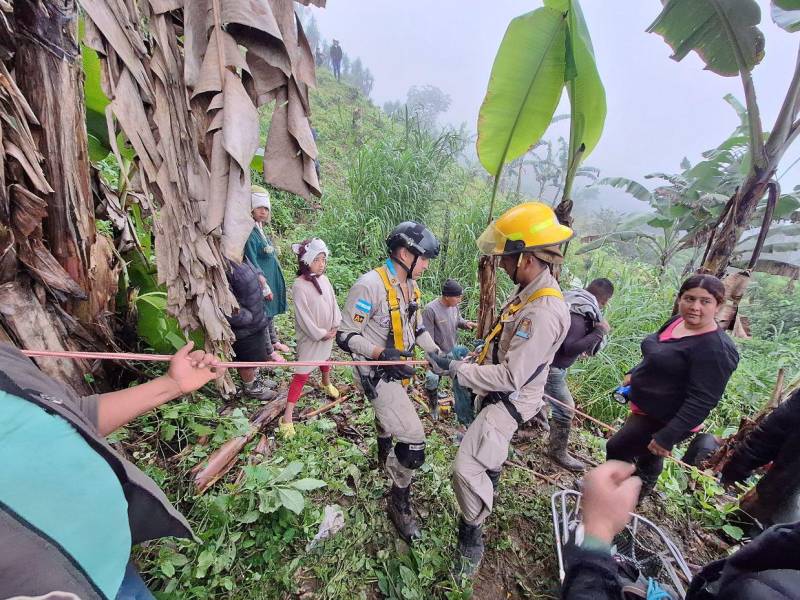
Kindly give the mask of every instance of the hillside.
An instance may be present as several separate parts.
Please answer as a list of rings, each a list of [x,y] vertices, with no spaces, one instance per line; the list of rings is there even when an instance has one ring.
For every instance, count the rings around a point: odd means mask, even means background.
[[[144,466],[191,521],[201,543],[164,541],[141,548],[136,559],[160,598],[447,598],[554,597],[557,593],[557,568],[549,497],[560,486],[571,487],[572,478],[543,458],[542,435],[535,429],[513,444],[513,465],[504,470],[494,513],[486,526],[487,553],[473,590],[452,580],[450,570],[455,543],[457,507],[449,479],[455,450],[455,420],[449,417],[435,423],[425,416],[429,455],[413,493],[424,535],[411,549],[399,541],[385,514],[385,475],[377,469],[372,408],[352,390],[349,370],[337,370],[333,377],[348,399],[326,415],[298,425],[298,435],[289,441],[275,439],[274,423],[267,428],[265,457],[254,454],[259,436],[246,445],[232,471],[201,497],[193,493],[191,469],[230,438],[247,431],[247,419],[259,408],[255,402],[235,402],[220,412],[221,400],[209,389],[145,416],[115,436],[116,444]],[[335,82],[327,70],[319,70],[319,87],[312,95],[312,120],[317,129],[324,195],[312,204],[284,193],[273,194],[274,227],[287,280],[292,281],[295,266],[289,245],[313,234],[325,239],[333,250],[328,273],[341,299],[356,276],[381,261],[383,236],[394,223],[407,218],[424,219],[444,241],[444,252],[421,282],[428,301],[446,276],[458,276],[468,289],[467,314],[475,310],[476,237],[486,220],[487,185],[458,165],[459,140],[453,135],[420,132],[413,122],[393,122],[354,89]],[[618,291],[607,312],[614,331],[611,342],[599,357],[573,368],[571,384],[581,406],[608,422],[617,423],[624,410],[608,400],[608,393],[638,358],[638,340],[659,326],[669,313],[677,277],[659,281],[654,267],[603,250],[568,262],[567,280],[579,281],[602,275],[613,276]],[[669,466],[662,478],[662,498],[647,504],[645,513],[668,529],[694,564],[723,554],[728,543],[711,535],[727,522],[725,509],[697,509],[720,492],[707,481]],[[710,427],[720,431],[737,424],[739,415],[752,411],[765,396],[778,366],[797,364],[800,348],[775,337],[743,343],[743,363]],[[576,433],[577,452],[588,460],[603,460],[603,432],[587,422]],[[307,546],[318,531],[326,505],[341,507],[345,527],[330,539],[311,548]],[[297,411],[322,406],[322,394],[308,389]],[[294,327],[291,313],[277,320],[287,338]],[[279,368],[274,374],[285,386],[291,372]]]

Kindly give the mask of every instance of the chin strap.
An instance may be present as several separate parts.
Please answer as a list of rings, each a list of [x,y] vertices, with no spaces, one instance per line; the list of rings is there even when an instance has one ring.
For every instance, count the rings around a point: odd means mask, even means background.
[[[517,259],[513,274],[511,275],[511,279],[513,283],[519,285],[519,281],[517,279],[517,274],[521,261],[522,263],[523,254],[524,253],[520,252]]]

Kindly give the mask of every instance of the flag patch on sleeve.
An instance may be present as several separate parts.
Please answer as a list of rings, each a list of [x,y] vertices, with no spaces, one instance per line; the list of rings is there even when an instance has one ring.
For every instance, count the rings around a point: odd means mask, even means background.
[[[365,299],[360,299],[356,302],[355,309],[365,313],[369,313],[372,307],[371,303]]]
[[[521,320],[519,325],[516,330],[515,335],[524,339],[529,339],[530,335],[531,325],[531,319],[525,318]]]

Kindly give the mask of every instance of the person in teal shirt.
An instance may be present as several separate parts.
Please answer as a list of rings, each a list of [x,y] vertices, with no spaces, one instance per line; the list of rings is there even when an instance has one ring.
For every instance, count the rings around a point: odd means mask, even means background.
[[[291,348],[280,342],[274,323],[274,317],[285,312],[287,308],[286,287],[284,276],[278,259],[280,252],[278,247],[273,244],[271,239],[264,230],[264,224],[269,224],[271,217],[271,205],[269,193],[263,187],[252,185],[251,206],[254,226],[245,246],[244,255],[261,270],[266,281],[265,290],[265,309],[268,319],[268,352],[274,360],[284,360],[277,352],[289,352]]]
[[[39,370],[33,362],[12,345],[0,342],[0,551],[0,598],[41,596],[57,591],[85,600],[154,600],[130,559],[131,545],[169,536],[192,538],[190,524],[169,502],[157,485],[117,452],[103,438],[140,415],[224,375],[218,359],[188,343],[172,357],[166,373],[150,381],[118,391],[84,397]]]

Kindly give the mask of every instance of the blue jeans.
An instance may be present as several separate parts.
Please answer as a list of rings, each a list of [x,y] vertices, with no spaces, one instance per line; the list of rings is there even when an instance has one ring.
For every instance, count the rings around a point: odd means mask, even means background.
[[[574,410],[575,403],[566,382],[567,370],[551,366],[544,389],[544,393],[571,407],[567,408],[548,400],[551,407],[554,420],[561,423],[570,423],[574,415]]]
[[[454,396],[454,408],[458,421],[463,425],[469,427],[475,418],[474,395],[470,390],[460,385],[457,380],[457,377],[452,377],[452,388]]]
[[[128,562],[123,580],[115,600],[156,600],[151,593],[132,562]]]

